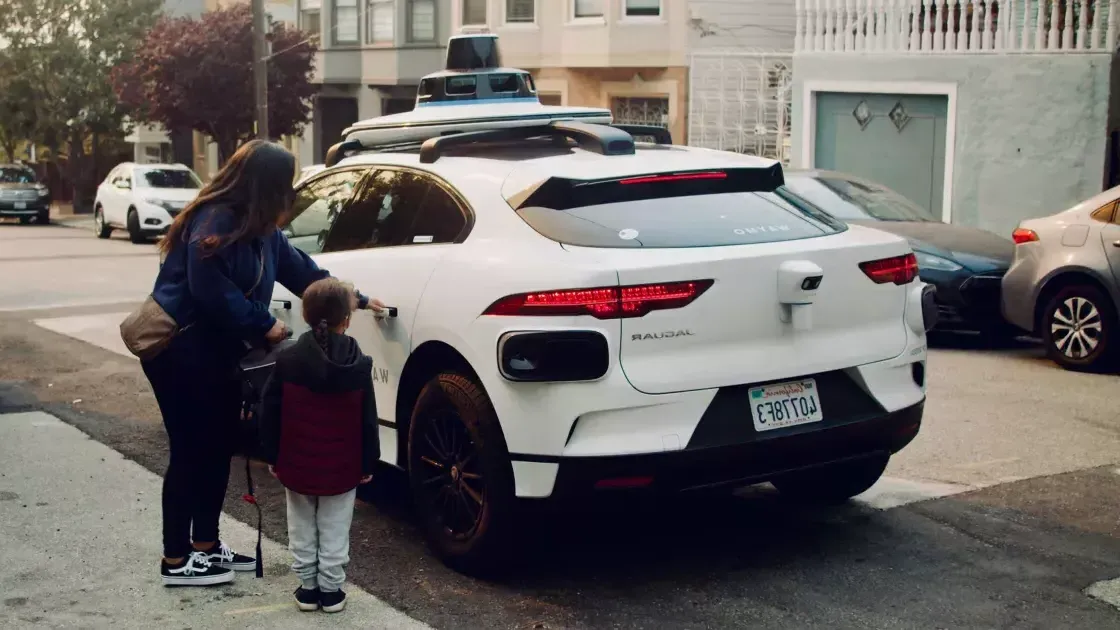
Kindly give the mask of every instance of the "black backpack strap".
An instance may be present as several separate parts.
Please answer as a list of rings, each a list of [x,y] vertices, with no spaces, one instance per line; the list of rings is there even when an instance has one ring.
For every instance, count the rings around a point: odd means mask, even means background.
[[[255,573],[257,578],[263,578],[262,543],[262,533],[263,519],[261,509],[255,495],[255,487],[252,476],[251,469],[251,457],[249,453],[244,454],[247,493],[243,497],[244,501],[251,504],[255,507],[257,514],[257,531],[258,535],[255,553],[255,562],[256,560]],[[243,407],[243,416],[242,421],[247,422],[252,413],[251,406],[247,404]]]

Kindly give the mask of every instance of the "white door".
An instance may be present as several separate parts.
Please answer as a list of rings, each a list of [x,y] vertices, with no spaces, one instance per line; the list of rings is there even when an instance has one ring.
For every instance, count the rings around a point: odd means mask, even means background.
[[[354,284],[357,288],[396,310],[396,317],[376,317],[369,311],[355,314],[349,333],[373,360],[373,382],[381,428],[382,460],[397,465],[398,446],[396,399],[400,375],[412,350],[411,335],[417,307],[435,265],[467,225],[464,213],[449,194],[423,174],[405,170],[385,169],[357,185],[357,195],[337,205],[338,213],[329,220],[308,218],[293,220],[286,229],[293,243],[303,243],[305,251],[314,252],[316,261],[336,277]],[[326,215],[336,208],[322,201],[341,185],[344,171],[317,180],[301,191],[297,209]],[[298,321],[298,299],[278,289],[276,299],[290,301],[291,309],[286,311],[282,302],[276,305],[278,317],[284,317],[297,335],[308,329],[306,323]],[[303,240],[315,222],[327,222],[325,239]]]

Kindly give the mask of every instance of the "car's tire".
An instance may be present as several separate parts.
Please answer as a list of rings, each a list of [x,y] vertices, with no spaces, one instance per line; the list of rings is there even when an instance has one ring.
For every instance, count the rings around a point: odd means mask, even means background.
[[[889,456],[881,455],[830,464],[781,476],[770,481],[785,497],[799,502],[828,505],[841,503],[868,490],[880,479],[889,460]]]
[[[105,220],[102,207],[99,205],[95,207],[94,214],[94,231],[96,236],[101,239],[108,239],[111,235],[112,229]]]
[[[1115,367],[1118,352],[1112,337],[1116,334],[1117,315],[1116,309],[1109,296],[1095,286],[1087,284],[1077,284],[1063,287],[1048,300],[1041,315],[1040,334],[1049,358],[1064,368],[1075,371],[1096,372],[1108,371]]]
[[[50,225],[50,218],[49,209],[40,212],[36,217],[36,223],[40,225]]]
[[[429,545],[445,564],[461,572],[476,575],[490,575],[505,568],[515,544],[516,502],[511,462],[492,404],[481,386],[466,376],[449,372],[439,374],[423,387],[412,412],[408,435],[408,466],[410,487],[416,510]]]
[[[147,239],[141,228],[137,211],[134,209],[129,209],[126,223],[130,241],[134,244],[140,244],[145,243]]]
[[[32,217],[21,216],[20,218],[19,216],[19,223],[22,225],[29,225],[32,221]]]

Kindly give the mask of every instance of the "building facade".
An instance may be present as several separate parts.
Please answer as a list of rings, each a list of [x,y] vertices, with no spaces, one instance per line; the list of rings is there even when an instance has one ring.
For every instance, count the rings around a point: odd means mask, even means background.
[[[543,103],[611,108],[617,121],[669,127],[676,141],[683,142],[686,136],[688,0],[451,0],[452,30],[484,29],[499,35],[503,65],[531,70]]]
[[[1114,0],[1028,0],[996,3],[977,0],[892,0],[882,3],[799,0],[793,76],[793,164],[803,167],[841,170],[872,179],[894,188],[945,221],[984,228],[1007,236],[1021,219],[1055,213],[1116,183],[1120,106],[1117,89],[1120,78],[1115,59],[1120,1]]]
[[[316,101],[312,120],[298,144],[298,154],[302,165],[321,163],[329,147],[340,140],[342,131],[356,121],[413,109],[420,78],[443,68],[446,43],[451,33],[451,0],[292,0],[298,2],[298,21],[302,30],[320,34],[314,81],[322,86]]]

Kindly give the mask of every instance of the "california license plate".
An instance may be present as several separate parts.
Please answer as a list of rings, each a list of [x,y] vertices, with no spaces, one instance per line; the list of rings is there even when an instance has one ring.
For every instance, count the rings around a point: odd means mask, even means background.
[[[823,417],[815,379],[804,379],[752,388],[749,391],[752,418],[756,431],[766,431],[822,421]]]
[[[26,209],[27,205],[26,202],[14,202],[14,208],[18,210]]]

